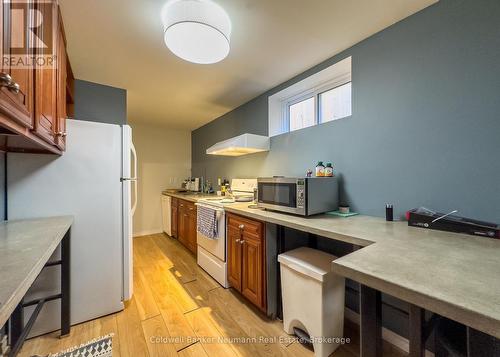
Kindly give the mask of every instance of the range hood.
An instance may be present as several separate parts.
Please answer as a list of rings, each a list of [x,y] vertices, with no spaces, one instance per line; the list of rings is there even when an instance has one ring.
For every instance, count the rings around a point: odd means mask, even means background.
[[[269,151],[270,147],[270,137],[246,133],[215,144],[206,150],[206,153],[211,155],[230,156],[240,156],[265,151]]]

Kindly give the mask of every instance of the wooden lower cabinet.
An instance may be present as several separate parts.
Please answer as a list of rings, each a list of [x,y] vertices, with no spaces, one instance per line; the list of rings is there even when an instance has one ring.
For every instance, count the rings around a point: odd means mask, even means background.
[[[191,202],[180,199],[178,199],[177,218],[174,217],[175,213],[172,210],[172,222],[177,221],[176,233],[178,240],[182,244],[187,248],[195,255],[197,251],[197,213],[196,206]]]
[[[178,214],[178,240],[184,245],[186,245],[187,240],[187,236],[186,231],[187,223],[188,216],[186,210],[186,205],[184,201],[180,200],[179,199]]]
[[[265,312],[267,307],[266,288],[265,247],[265,236],[264,223],[252,220],[232,214],[228,214],[227,223],[228,255],[228,279],[232,287],[237,290],[251,302],[260,309]]]
[[[228,257],[227,262],[228,276],[228,280],[231,286],[236,290],[241,291],[242,265],[242,248],[240,242],[241,237],[241,233],[239,229],[232,226],[228,225],[226,232],[227,238],[227,255]]]
[[[197,210],[195,205],[191,203],[188,207],[188,218],[187,225],[188,223],[187,232],[187,243],[186,247],[194,254],[196,255],[197,251]]]
[[[172,237],[177,238],[178,238],[178,199],[173,197],[171,199],[171,231]]]
[[[263,295],[265,289],[264,284],[265,279],[264,272],[265,261],[263,260],[264,250],[262,239],[256,239],[251,236],[247,236],[243,234],[244,241],[242,248],[242,262],[243,266],[242,271],[242,284],[241,291],[243,295],[255,305],[261,307],[265,307],[265,305],[261,305],[265,301],[265,297]]]

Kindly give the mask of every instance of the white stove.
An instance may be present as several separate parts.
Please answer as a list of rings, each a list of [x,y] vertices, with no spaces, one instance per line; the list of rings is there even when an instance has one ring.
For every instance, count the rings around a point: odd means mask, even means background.
[[[225,206],[242,202],[249,202],[253,200],[253,196],[254,190],[257,186],[257,179],[233,179],[231,183],[232,195],[228,197],[224,196],[205,198],[198,201],[196,205],[213,209],[216,213],[218,232],[216,239],[211,239],[205,236],[201,233],[197,231],[197,242],[198,246],[197,263],[201,267],[224,287],[228,289],[229,285],[227,278],[227,248],[226,231]]]

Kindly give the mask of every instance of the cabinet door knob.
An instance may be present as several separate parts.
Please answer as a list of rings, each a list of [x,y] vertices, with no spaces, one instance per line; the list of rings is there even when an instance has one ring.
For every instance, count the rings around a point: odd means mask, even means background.
[[[3,86],[8,86],[12,84],[12,78],[9,74],[2,72],[0,72],[0,85]]]
[[[67,133],[65,132],[58,132],[57,135],[59,136],[66,137],[67,135]]]
[[[242,224],[240,226],[239,224],[239,229],[242,230],[243,230],[245,226]]]
[[[11,84],[6,87],[11,91],[16,93],[17,95],[20,91],[20,87],[19,84],[18,84],[14,82],[11,83]]]
[[[240,243],[242,246],[245,242],[245,240],[240,240],[239,244]]]
[[[16,94],[20,92],[20,85],[13,81],[11,76],[10,75],[3,72],[1,72],[0,75],[0,87],[7,87],[7,89],[11,91],[16,93]]]
[[[191,211],[195,209],[193,207],[189,207],[190,212]]]
[[[237,244],[238,243],[240,242],[240,239],[237,239],[235,240]]]

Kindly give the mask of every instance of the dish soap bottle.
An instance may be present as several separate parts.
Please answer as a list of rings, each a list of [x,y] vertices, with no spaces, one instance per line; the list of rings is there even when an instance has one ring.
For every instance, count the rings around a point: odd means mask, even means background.
[[[319,161],[315,169],[316,178],[317,177],[324,177],[325,175],[325,168],[322,161]]]
[[[332,177],[334,176],[333,172],[333,168],[331,163],[327,163],[326,167],[325,168],[325,177]]]

